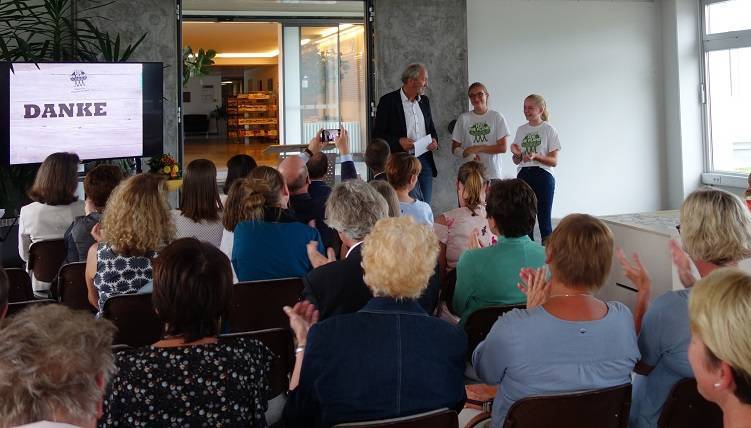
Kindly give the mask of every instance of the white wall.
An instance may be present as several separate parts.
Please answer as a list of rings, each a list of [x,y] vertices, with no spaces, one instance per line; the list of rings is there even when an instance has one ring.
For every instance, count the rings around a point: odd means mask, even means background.
[[[659,3],[645,1],[491,0],[467,0],[469,81],[482,81],[489,87],[491,107],[505,114],[513,135],[517,127],[524,123],[522,105],[524,97],[532,92],[546,96],[551,114],[551,122],[558,130],[562,145],[556,176],[557,184],[552,216],[560,217],[572,212],[585,212],[598,215],[659,210],[666,204],[663,166],[665,162],[664,137],[664,102],[662,52],[661,9]],[[516,174],[508,152],[504,160],[504,173],[510,175]]]
[[[190,78],[187,83],[183,86],[183,92],[191,92],[191,102],[183,102],[183,114],[208,114],[222,104],[221,87],[221,76],[207,75],[209,76],[194,77]],[[204,90],[203,86],[212,86],[212,88],[206,88],[207,99],[203,98]]]

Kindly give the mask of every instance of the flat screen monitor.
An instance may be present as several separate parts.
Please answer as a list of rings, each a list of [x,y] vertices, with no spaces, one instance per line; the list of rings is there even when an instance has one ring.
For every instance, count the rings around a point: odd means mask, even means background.
[[[0,64],[0,162],[5,165],[41,163],[49,154],[56,152],[74,152],[83,160],[111,159],[157,155],[163,152],[163,116],[162,63],[14,63],[11,68],[8,63]]]

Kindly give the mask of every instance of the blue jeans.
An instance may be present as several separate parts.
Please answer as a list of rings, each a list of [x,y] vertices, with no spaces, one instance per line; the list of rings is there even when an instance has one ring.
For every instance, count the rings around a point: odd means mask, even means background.
[[[432,199],[433,171],[431,164],[425,155],[417,158],[420,162],[422,167],[416,186],[410,194],[414,198],[430,204]]]
[[[516,177],[528,183],[536,195],[537,201],[537,216],[541,237],[544,241],[552,232],[551,215],[552,206],[555,188],[555,179],[549,172],[542,168],[534,166],[535,167],[522,167]],[[530,232],[530,239],[534,235]]]

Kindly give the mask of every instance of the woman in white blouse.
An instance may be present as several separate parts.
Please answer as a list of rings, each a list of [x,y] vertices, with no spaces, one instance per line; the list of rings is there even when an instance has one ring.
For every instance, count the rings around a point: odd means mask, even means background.
[[[49,155],[41,165],[36,175],[34,183],[28,193],[33,202],[21,208],[19,218],[19,233],[18,238],[19,254],[23,260],[28,262],[29,256],[29,250],[32,243],[49,240],[62,239],[66,230],[77,216],[84,216],[84,201],[78,199],[76,195],[79,158],[76,154],[59,152]],[[49,289],[49,284],[36,280],[32,273],[32,283],[35,293],[41,296],[45,296]]]
[[[207,242],[218,248],[221,242],[223,227],[221,221],[223,206],[221,202],[216,179],[217,173],[214,163],[206,159],[197,159],[190,162],[186,168],[181,195],[180,206],[178,210],[172,210],[171,214],[176,230],[176,239],[188,237],[193,237],[199,240]]]

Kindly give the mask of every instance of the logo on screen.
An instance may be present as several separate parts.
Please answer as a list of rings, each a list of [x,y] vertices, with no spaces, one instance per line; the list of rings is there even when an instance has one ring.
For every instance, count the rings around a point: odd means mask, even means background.
[[[74,84],[74,88],[80,88],[85,87],[85,81],[87,77],[86,73],[82,70],[74,70],[72,74],[71,75],[70,79]]]

